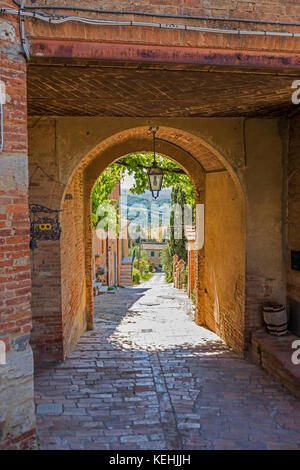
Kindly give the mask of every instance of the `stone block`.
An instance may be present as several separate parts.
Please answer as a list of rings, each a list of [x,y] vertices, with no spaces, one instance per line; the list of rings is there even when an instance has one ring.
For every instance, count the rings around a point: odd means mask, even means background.
[[[39,404],[37,407],[37,414],[40,415],[61,415],[63,411],[63,405],[60,403],[46,403],[44,404]]]

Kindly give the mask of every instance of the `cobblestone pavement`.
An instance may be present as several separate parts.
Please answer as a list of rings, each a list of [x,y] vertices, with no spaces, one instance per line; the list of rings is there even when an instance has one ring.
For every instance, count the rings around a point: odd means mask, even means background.
[[[41,449],[189,449],[300,449],[300,402],[286,392],[265,373],[256,366],[241,359],[233,352],[213,333],[192,323],[193,308],[185,293],[165,283],[163,275],[157,273],[151,280],[137,287],[120,289],[116,294],[108,293],[95,298],[95,330],[84,334],[73,352],[65,362],[39,369],[36,375],[36,395],[38,432]]]

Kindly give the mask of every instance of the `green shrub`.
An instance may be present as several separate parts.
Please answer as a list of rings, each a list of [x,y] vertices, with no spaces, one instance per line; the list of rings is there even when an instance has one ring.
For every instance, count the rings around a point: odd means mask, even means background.
[[[139,270],[135,268],[133,268],[133,284],[139,284],[139,283],[141,279],[141,275]]]
[[[162,265],[163,270],[165,274],[166,281],[168,282],[172,282],[173,278],[173,262],[169,244],[168,246],[167,244],[163,249],[161,253]]]
[[[188,270],[187,266],[185,266],[184,277],[184,284],[186,288],[188,284]]]
[[[147,263],[148,262],[144,259],[140,259],[139,268],[141,275],[142,276],[144,275]]]
[[[142,276],[142,280],[146,281],[150,279],[153,275],[153,273],[148,273],[150,272],[146,273]]]
[[[148,272],[148,264],[146,260],[144,259],[140,259],[139,262],[137,258],[134,262],[134,268],[135,268],[140,271],[142,277],[146,272]]]
[[[151,263],[149,263],[148,270],[151,274],[152,273],[154,269],[153,266],[153,264]]]
[[[194,289],[191,293],[191,294],[190,296],[192,301],[195,306],[196,302],[196,290]]]

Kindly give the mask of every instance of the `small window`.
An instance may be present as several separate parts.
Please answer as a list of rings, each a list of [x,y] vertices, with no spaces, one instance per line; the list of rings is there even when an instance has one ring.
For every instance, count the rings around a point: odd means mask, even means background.
[[[154,257],[155,256],[155,252],[153,251],[151,251],[151,257]]]

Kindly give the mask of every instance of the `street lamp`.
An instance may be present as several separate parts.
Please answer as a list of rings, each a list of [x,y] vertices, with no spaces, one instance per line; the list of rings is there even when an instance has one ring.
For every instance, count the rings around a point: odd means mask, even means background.
[[[148,171],[148,179],[151,192],[154,199],[157,199],[158,196],[160,191],[161,191],[163,179],[163,170],[157,166],[156,157],[155,137],[158,130],[158,127],[150,127],[150,131],[152,132],[153,136],[153,150],[154,158],[152,166]]]

